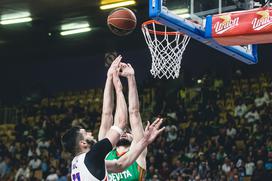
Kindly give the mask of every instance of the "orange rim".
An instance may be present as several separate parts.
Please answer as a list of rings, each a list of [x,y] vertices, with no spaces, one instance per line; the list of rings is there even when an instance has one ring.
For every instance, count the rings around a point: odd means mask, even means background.
[[[170,31],[172,32],[168,31],[164,32],[166,31],[155,31],[148,28],[148,25],[153,24],[153,23],[158,25],[165,26],[159,22],[155,20],[149,20],[147,21],[142,24],[142,28],[145,27],[147,28],[150,33],[158,35],[166,35],[164,34],[169,35],[175,35],[179,34],[183,35],[184,33],[176,31]]]

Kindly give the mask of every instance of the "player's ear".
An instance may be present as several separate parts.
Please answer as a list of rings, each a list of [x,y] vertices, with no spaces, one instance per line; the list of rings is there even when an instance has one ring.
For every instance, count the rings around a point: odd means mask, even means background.
[[[87,142],[84,140],[80,140],[79,143],[80,148],[85,148],[87,146]]]

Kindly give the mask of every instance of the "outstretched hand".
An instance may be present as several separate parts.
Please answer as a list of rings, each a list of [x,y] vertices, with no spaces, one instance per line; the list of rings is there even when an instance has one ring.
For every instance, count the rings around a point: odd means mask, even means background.
[[[128,63],[129,64],[124,63],[120,63],[120,73],[119,74],[124,77],[128,77],[128,76],[136,74],[135,73],[133,67]]]
[[[150,122],[149,121],[145,129],[144,136],[144,137],[148,143],[148,144],[152,143],[155,139],[155,138],[166,128],[164,127],[160,129],[159,129],[163,119],[161,118],[157,118],[150,126]]]
[[[112,63],[109,69],[108,68],[107,76],[113,76],[113,75],[119,68],[122,57],[120,54],[119,56],[115,58],[115,59]]]

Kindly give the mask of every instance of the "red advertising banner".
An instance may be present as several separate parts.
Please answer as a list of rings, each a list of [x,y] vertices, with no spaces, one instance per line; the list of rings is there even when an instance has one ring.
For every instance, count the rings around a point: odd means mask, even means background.
[[[226,45],[238,45],[237,42],[241,45],[242,44],[252,44],[265,43],[272,42],[272,7],[267,7],[263,8],[259,8],[245,11],[240,11],[221,14],[215,15],[212,18],[212,37],[217,40],[219,40],[219,43],[224,44],[224,40]],[[254,37],[254,39],[251,38]]]

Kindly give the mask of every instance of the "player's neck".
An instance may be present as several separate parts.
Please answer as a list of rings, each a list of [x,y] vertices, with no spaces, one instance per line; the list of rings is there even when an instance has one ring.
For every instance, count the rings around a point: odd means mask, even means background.
[[[75,155],[77,156],[81,154],[86,153],[91,149],[86,149],[82,150]]]
[[[118,155],[122,155],[128,151],[129,150],[129,146],[118,146],[116,149],[116,150],[118,154]]]

